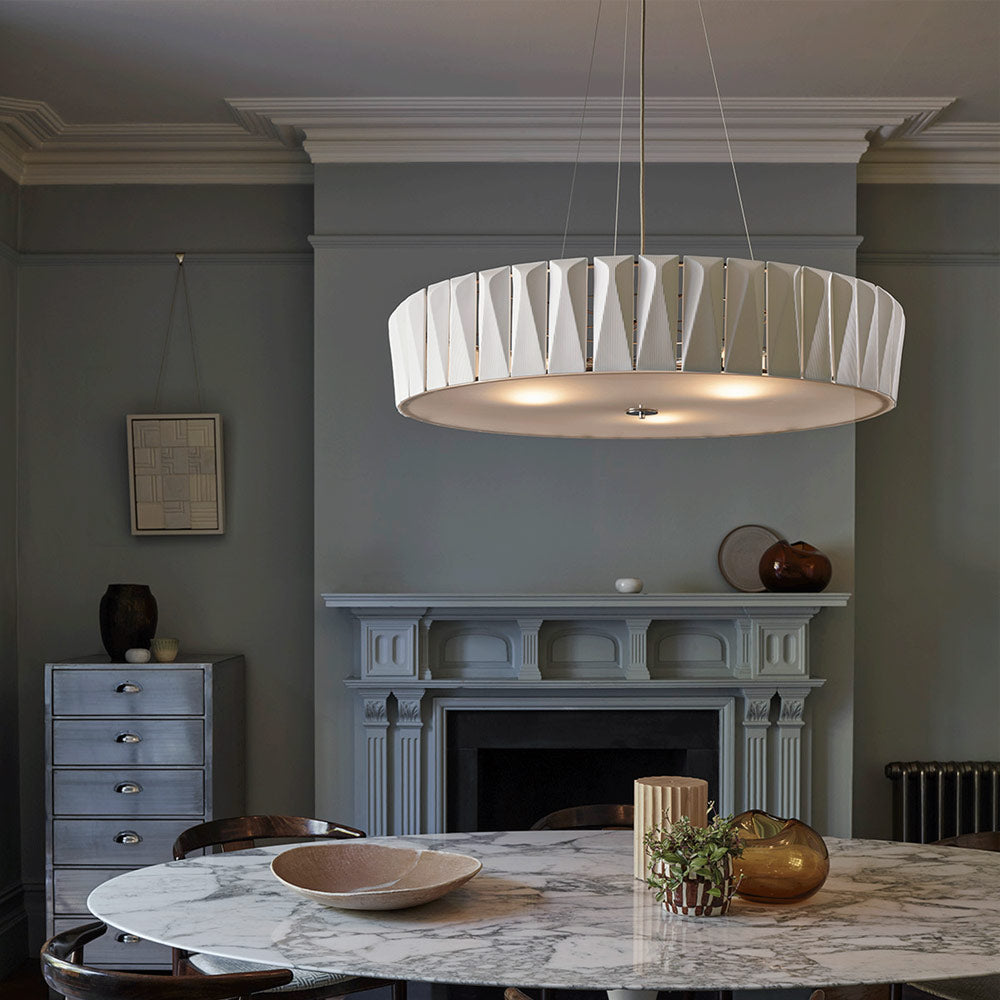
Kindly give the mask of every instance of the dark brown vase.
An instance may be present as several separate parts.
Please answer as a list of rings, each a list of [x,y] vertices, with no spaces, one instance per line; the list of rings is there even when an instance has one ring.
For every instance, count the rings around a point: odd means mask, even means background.
[[[158,615],[157,603],[148,585],[126,584],[110,584],[100,602],[100,626],[102,641],[113,662],[124,662],[125,651],[132,648],[148,648],[155,633]]]
[[[766,549],[760,559],[759,568],[760,579],[766,589],[773,592],[820,592],[829,584],[832,574],[832,566],[828,557],[817,549],[802,541],[790,543],[782,539]]]

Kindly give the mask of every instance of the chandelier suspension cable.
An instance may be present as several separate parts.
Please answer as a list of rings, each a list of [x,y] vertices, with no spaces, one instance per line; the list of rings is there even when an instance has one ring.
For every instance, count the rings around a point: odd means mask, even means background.
[[[640,225],[640,254],[645,254],[645,233],[646,229],[645,206],[645,66],[646,44],[646,0],[641,0],[640,37],[640,124],[639,137],[640,141],[639,160],[639,203]]]
[[[613,255],[617,255],[619,216],[621,184],[622,158],[626,80],[626,74],[628,50],[628,30],[630,1],[626,0],[625,9],[621,89],[618,151],[617,164]]]
[[[698,7],[704,34],[709,61],[721,117],[726,142],[747,243],[750,260],[756,260],[754,254],[750,237],[746,214],[742,197],[722,99],[718,81],[706,22],[703,11],[702,0],[698,0]]]
[[[598,35],[598,31],[603,4],[603,0],[598,0],[593,39],[584,100],[581,116],[576,150],[568,200],[560,257],[565,257],[567,239],[576,180],[580,158],[586,116],[589,99]]]

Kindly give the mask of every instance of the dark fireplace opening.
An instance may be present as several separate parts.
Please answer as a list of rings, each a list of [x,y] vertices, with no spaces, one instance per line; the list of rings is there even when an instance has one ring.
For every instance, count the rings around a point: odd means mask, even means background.
[[[709,784],[709,799],[717,801],[719,782],[719,749],[718,712],[704,709],[608,710],[582,709],[455,711],[448,714],[446,828],[449,832],[526,829],[545,814],[564,807],[602,803],[632,803],[634,778],[670,774],[704,778]]]

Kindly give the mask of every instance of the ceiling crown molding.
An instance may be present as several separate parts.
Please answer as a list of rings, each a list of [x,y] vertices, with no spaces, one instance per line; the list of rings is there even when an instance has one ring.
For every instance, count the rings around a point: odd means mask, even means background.
[[[595,97],[588,100],[582,129],[583,100],[578,98],[384,98],[233,98],[228,102],[241,121],[264,122],[302,134],[304,147],[313,163],[397,162],[567,162],[578,158],[586,162],[615,162],[619,156],[620,99]],[[817,98],[744,97],[727,99],[725,109],[735,158],[743,162],[776,163],[858,163],[873,134],[917,133],[927,128],[954,99],[945,97],[893,98]],[[646,102],[646,158],[648,162],[729,162],[718,106],[715,98],[649,98]],[[638,159],[637,138],[638,102],[630,99],[625,106],[626,124],[623,157]]]
[[[262,120],[211,123],[68,124],[45,102],[0,98],[0,169],[19,184],[228,183],[312,183],[312,167],[290,133]]]
[[[405,162],[567,162],[579,156],[583,162],[614,162],[618,158],[619,99],[591,97],[581,133],[581,98],[235,98],[228,101],[233,121],[216,123],[69,124],[45,103],[0,97],[0,169],[20,184],[211,183],[312,183],[312,163]],[[935,124],[952,98],[743,98],[725,101],[735,158],[746,163],[859,163],[860,180],[869,183],[997,183],[1000,179],[1000,126],[991,123]],[[647,160],[654,163],[725,162],[728,155],[714,98],[650,98],[647,102]],[[628,102],[624,158],[636,161],[637,104]]]
[[[1000,123],[941,123],[920,132],[889,136],[883,141],[874,141],[871,149],[862,159],[859,169],[859,183],[925,183],[1000,184]]]

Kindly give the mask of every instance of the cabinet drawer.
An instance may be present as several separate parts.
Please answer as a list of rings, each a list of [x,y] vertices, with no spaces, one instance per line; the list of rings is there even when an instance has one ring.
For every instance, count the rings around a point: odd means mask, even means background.
[[[202,770],[131,769],[81,770],[53,769],[53,811],[56,816],[77,815],[105,815],[126,817],[162,815],[199,816],[204,813],[204,775]]]
[[[86,964],[113,967],[129,966],[151,968],[169,965],[171,958],[170,948],[140,939],[132,940],[132,937],[110,926],[103,936],[84,946],[83,960]],[[57,918],[54,922],[55,933],[70,929],[81,924],[89,922],[86,917]]]
[[[130,870],[126,868],[55,868],[53,872],[52,882],[53,898],[53,912],[58,915],[67,914],[82,914],[87,912],[86,901],[89,895],[98,885]]]
[[[181,832],[195,824],[191,818],[160,820],[113,818],[114,819],[60,820],[53,821],[53,841],[52,848],[54,864],[79,864],[128,867],[133,868],[172,860],[172,845]],[[138,837],[137,842],[129,842],[134,837]]]
[[[87,719],[54,719],[52,725],[52,760],[55,765],[137,765],[146,764],[201,765],[204,760],[204,722],[199,719]]]
[[[178,668],[151,668],[135,670],[117,666],[109,669],[68,668],[52,670],[52,711],[54,715],[121,716],[128,717],[140,715],[198,715],[204,712],[204,675],[201,670]]]

